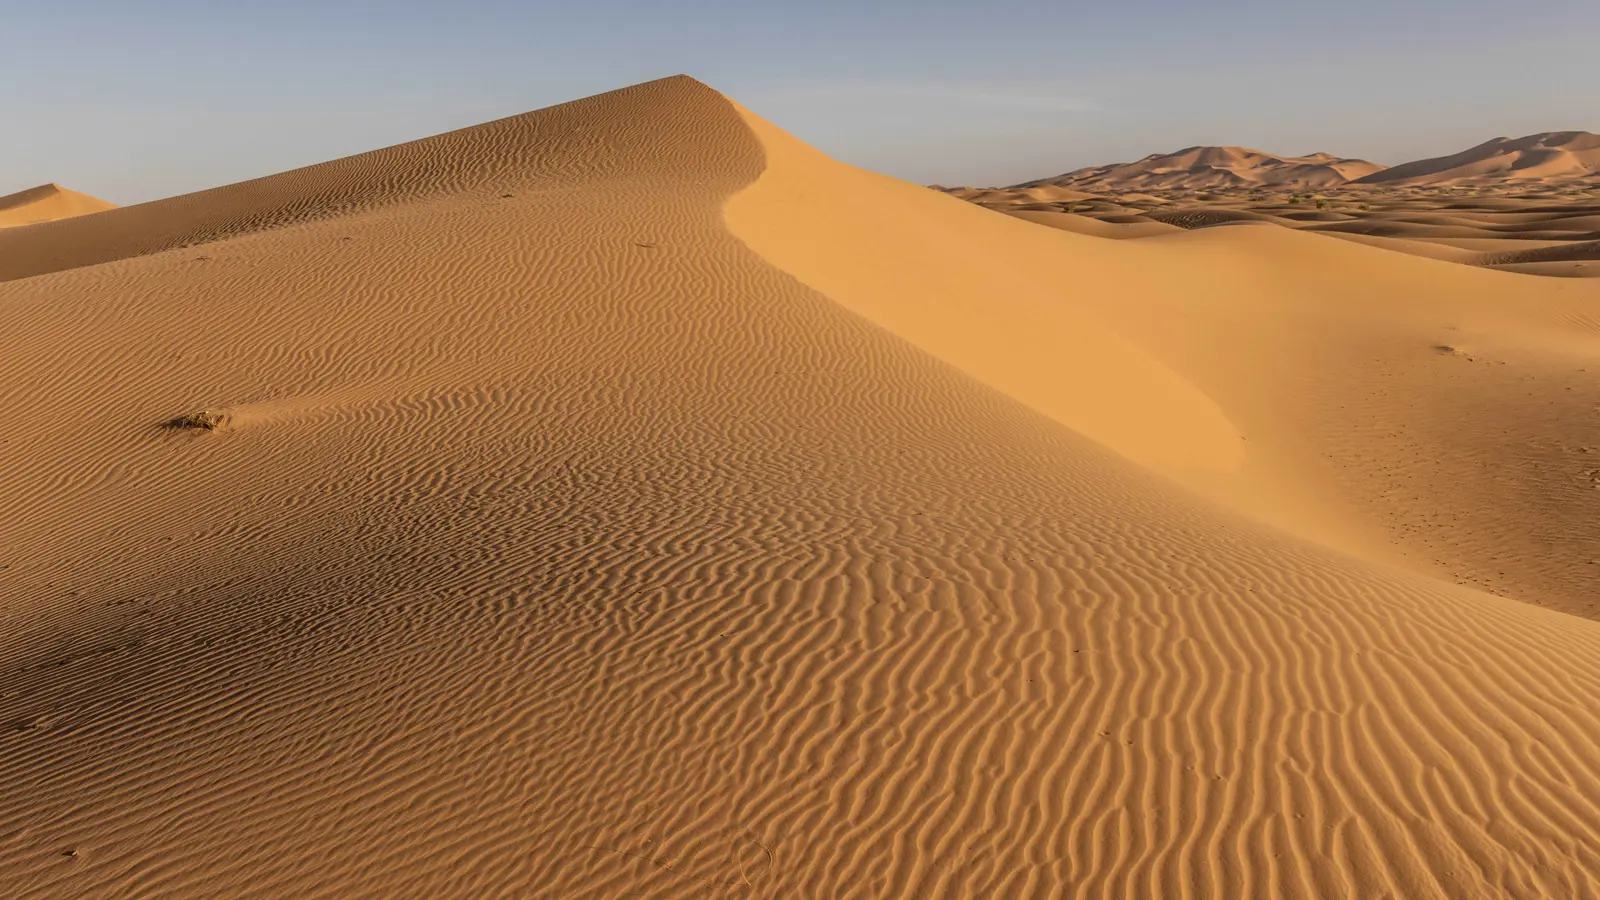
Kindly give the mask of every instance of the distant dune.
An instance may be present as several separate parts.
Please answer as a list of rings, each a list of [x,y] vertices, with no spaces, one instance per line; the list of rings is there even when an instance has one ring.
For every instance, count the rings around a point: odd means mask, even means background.
[[[1066,210],[1028,210],[1070,227],[1048,228],[834,161],[696,81],[680,76],[264,179],[0,234],[0,897],[1256,898],[1574,898],[1600,895],[1600,424],[1600,282],[1512,276],[1251,221],[1192,230],[1150,217],[1151,196],[1094,220]],[[1014,200],[1077,207],[1079,195],[1026,189]]]
[[[1363,160],[1340,158],[1322,152],[1303,157],[1284,157],[1242,147],[1193,147],[1167,154],[1153,154],[1136,162],[1089,167],[1015,186],[1012,190],[1052,187],[1096,194],[1155,191],[1263,188],[1292,189],[1330,189],[1348,183],[1360,185],[1473,185],[1600,178],[1600,135],[1579,131],[1541,133],[1516,139],[1499,137],[1454,155],[1411,162],[1389,168]]]
[[[939,188],[934,189],[1025,220],[1077,233],[1120,239],[1149,237],[1177,229],[1191,230],[1248,223],[1273,224],[1423,257],[1517,273],[1572,278],[1600,278],[1600,135],[1561,131],[1512,140],[1501,137],[1454,156],[1409,163],[1388,169],[1353,160],[1336,160],[1323,154],[1298,159],[1280,158],[1238,148],[1200,148],[1147,158],[1139,163],[1091,168],[1010,188]],[[1308,171],[1298,163],[1323,161]]]
[[[1454,155],[1417,161],[1369,174],[1356,180],[1360,184],[1413,185],[1451,185],[1579,179],[1600,175],[1600,135],[1579,131],[1542,133],[1515,139],[1499,137]]]
[[[1339,158],[1323,152],[1302,157],[1284,157],[1242,147],[1193,147],[1168,154],[1154,154],[1136,162],[1086,168],[1017,186],[1024,189],[1051,186],[1091,192],[1223,188],[1253,186],[1279,188],[1324,188],[1380,171],[1384,167],[1363,160]]]
[[[63,188],[54,184],[48,184],[0,197],[0,228],[20,226],[69,218],[116,208],[114,205],[90,196]]]

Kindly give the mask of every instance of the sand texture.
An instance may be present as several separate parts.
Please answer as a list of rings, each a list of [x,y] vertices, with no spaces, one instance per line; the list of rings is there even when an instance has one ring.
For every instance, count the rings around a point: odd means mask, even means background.
[[[1505,271],[1564,277],[1600,277],[1600,178],[1504,182],[1467,187],[1348,183],[1321,190],[1272,190],[1257,188],[1109,192],[1046,200],[1031,195],[1036,189],[938,188],[945,193],[1029,221],[1081,234],[1118,239],[1138,238],[1217,226],[1261,223],[1330,236],[1403,253]]]
[[[0,897],[1474,898],[1600,897],[1600,622],[1600,318],[1600,281],[1502,273],[1267,225],[1196,229],[1110,221],[1052,229],[832,161],[697,82],[679,77],[232,187],[0,233]],[[1094,232],[1121,226],[1150,232],[1127,241]]]
[[[48,184],[0,197],[0,229],[65,219],[116,208],[114,205],[88,195],[66,189],[54,184]]]

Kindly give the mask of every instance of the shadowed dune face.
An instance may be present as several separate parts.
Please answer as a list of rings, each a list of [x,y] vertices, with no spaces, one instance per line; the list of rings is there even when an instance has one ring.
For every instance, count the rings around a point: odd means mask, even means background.
[[[1328,549],[1290,533],[1292,510],[1253,510],[1231,486],[1202,498],[1169,478],[1261,480],[1260,458],[1297,474],[1288,435],[1262,458],[1240,446],[1278,407],[1244,389],[1261,371],[1212,365],[1196,342],[1230,322],[1174,319],[1197,283],[1208,302],[1228,286],[1212,267],[1236,264],[1254,292],[1239,317],[1288,303],[1242,228],[1118,243],[1043,229],[828,161],[691,80],[679,77],[304,171],[56,226],[46,269],[0,286],[0,407],[6,418],[7,478],[0,482],[0,885],[7,896],[628,896],[632,897],[1581,896],[1600,880],[1596,782],[1600,632],[1596,625]],[[1044,344],[1019,337],[1019,358],[1004,365],[977,315],[980,278],[957,265],[943,296],[911,296],[955,248],[1015,244],[994,316],[1057,329],[1100,368],[1049,367]],[[1593,296],[1531,298],[1543,316],[1493,343],[1491,274],[1439,265],[1472,300],[1454,312],[1490,353],[1588,332],[1564,317]],[[1114,393],[1192,422],[1191,457],[1164,452],[1184,438],[1072,400],[1079,389]],[[1263,324],[1264,360],[1301,355],[1307,320]],[[1282,232],[1342,265],[1393,255]],[[1403,354],[1433,333],[1421,319],[1376,333]],[[1427,260],[1371,273],[1406,290]],[[200,409],[226,427],[162,428]],[[916,212],[847,221],[860,208]]]

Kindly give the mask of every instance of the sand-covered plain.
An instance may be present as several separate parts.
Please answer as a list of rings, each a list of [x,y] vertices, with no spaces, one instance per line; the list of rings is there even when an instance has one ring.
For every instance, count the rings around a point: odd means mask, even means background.
[[[694,80],[674,78],[254,182],[0,232],[0,895],[11,897],[1584,897],[1600,895],[1600,407],[1600,280],[1529,277],[1267,225],[1192,229],[1155,220],[1052,229],[832,161]]]
[[[1078,192],[1062,200],[1050,195],[1061,188],[943,189],[949,194],[1026,220],[1077,233],[1119,239],[1140,238],[1177,231],[1246,224],[1269,224],[1408,254],[1510,272],[1561,277],[1600,277],[1600,177],[1542,183],[1507,183],[1488,186],[1398,186],[1346,183],[1324,189],[1273,189],[1251,188],[1107,191],[1097,194]]]

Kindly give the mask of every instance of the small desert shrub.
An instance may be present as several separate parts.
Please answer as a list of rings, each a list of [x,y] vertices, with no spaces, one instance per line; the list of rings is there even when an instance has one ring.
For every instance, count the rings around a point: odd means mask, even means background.
[[[182,415],[166,422],[165,427],[179,429],[192,429],[215,430],[225,424],[229,418],[225,412],[209,410],[201,410]]]
[[[1328,204],[1327,200],[1320,198],[1316,200],[1316,208],[1320,210],[1326,208]]]
[[[1301,204],[1301,199],[1297,196],[1291,196],[1288,202],[1291,204]]]

